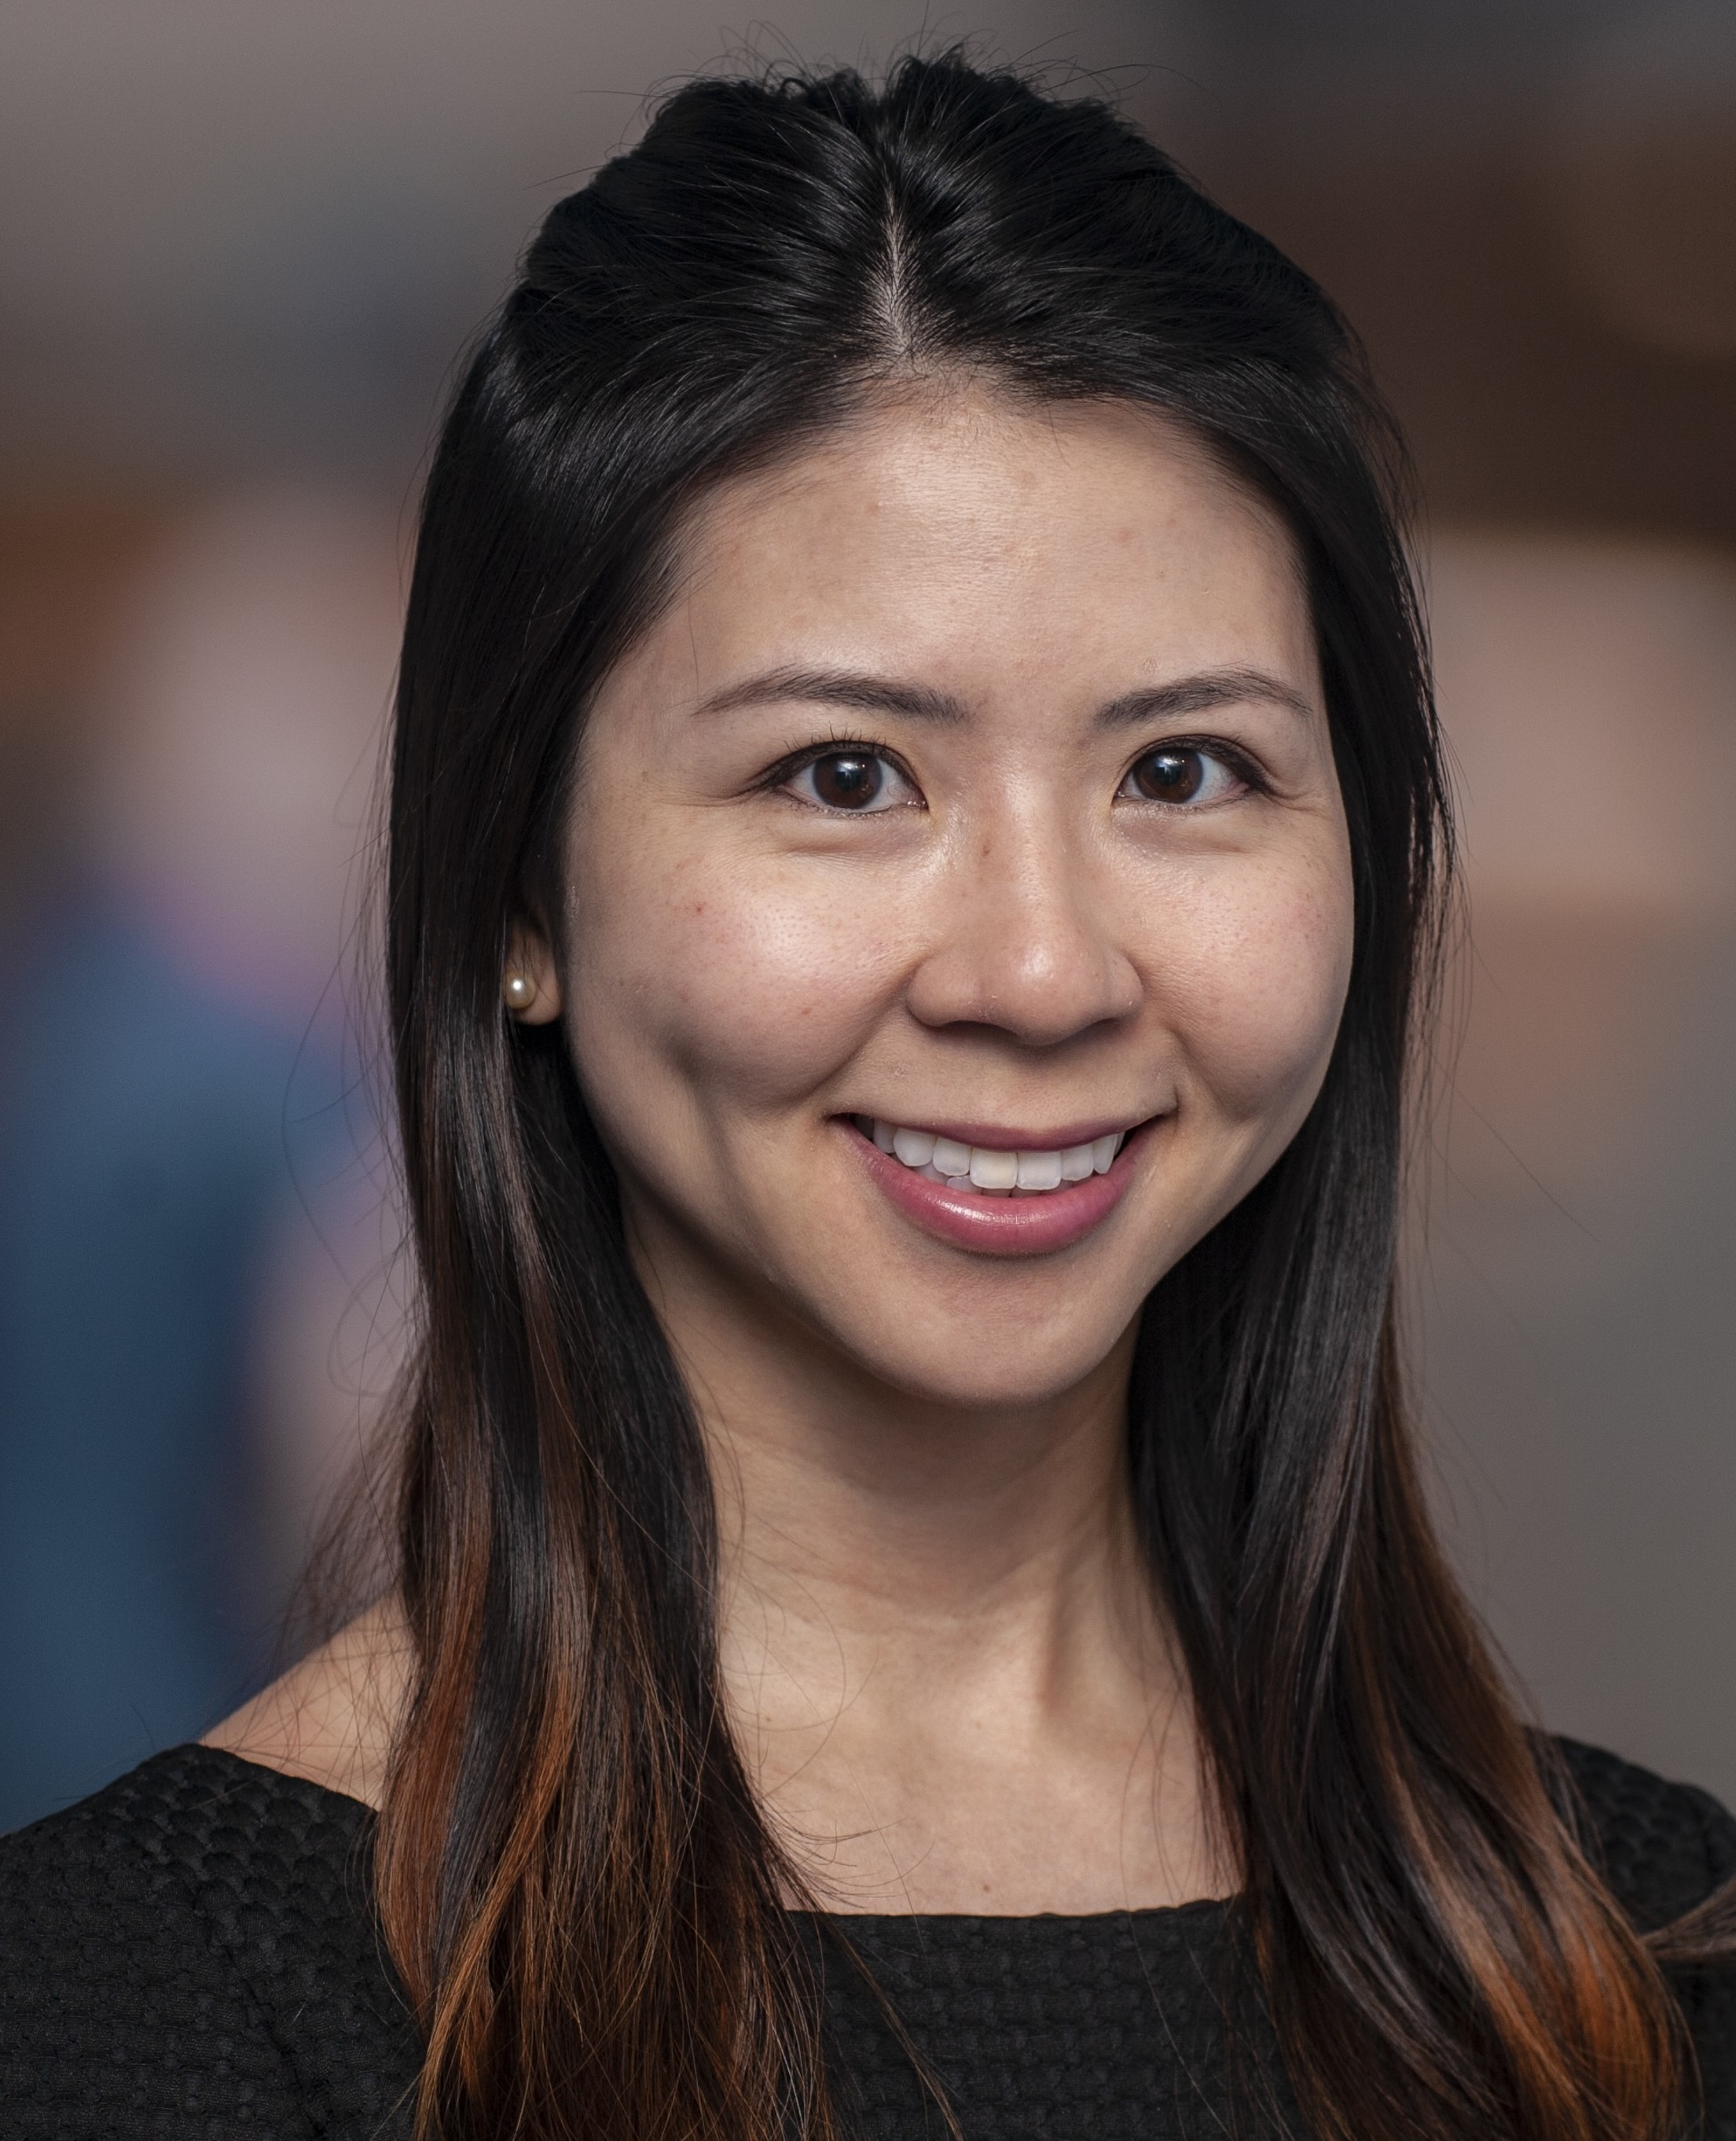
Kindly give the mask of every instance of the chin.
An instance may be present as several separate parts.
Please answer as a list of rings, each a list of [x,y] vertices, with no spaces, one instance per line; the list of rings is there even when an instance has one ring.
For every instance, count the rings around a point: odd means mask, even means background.
[[[937,1409],[968,1413],[1021,1411],[1053,1405],[1090,1381],[1119,1349],[1138,1309],[1136,1302],[1124,1319],[1107,1330],[1094,1315],[1089,1329],[1070,1328],[1022,1317],[1016,1323],[961,1314],[956,1318],[938,1318],[932,1312],[905,1319],[898,1342],[889,1344],[860,1329],[830,1332],[834,1343],[859,1374]],[[900,1329],[896,1312],[890,1312],[881,1329]]]

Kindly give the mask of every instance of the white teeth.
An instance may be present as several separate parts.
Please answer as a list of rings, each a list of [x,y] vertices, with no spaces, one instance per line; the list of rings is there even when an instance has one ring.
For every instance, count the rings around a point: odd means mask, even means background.
[[[1016,1161],[1016,1182],[1020,1189],[1050,1191],[1059,1187],[1062,1182],[1061,1156],[1057,1151],[1019,1153]]]
[[[893,1134],[891,1148],[905,1167],[920,1170],[928,1165],[933,1158],[937,1141],[934,1134],[917,1130],[899,1127]]]
[[[932,1180],[960,1185],[967,1181],[980,1194],[1006,1195],[1015,1191],[1040,1194],[1087,1179],[1094,1173],[1107,1173],[1128,1134],[1116,1133],[1061,1150],[1020,1151],[972,1145],[924,1130],[893,1125],[881,1119],[858,1117],[855,1120],[881,1150],[894,1155],[903,1165]]]
[[[1060,1154],[1060,1161],[1062,1180],[1070,1183],[1087,1179],[1094,1172],[1094,1146],[1089,1143],[1067,1149]]]
[[[974,1146],[971,1151],[969,1173],[973,1186],[984,1190],[1009,1190],[1016,1186],[1019,1174],[1019,1156],[1016,1152]]]

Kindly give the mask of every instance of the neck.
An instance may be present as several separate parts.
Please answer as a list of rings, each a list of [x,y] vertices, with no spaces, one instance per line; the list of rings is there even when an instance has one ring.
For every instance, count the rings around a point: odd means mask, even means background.
[[[740,1318],[672,1317],[671,1330],[699,1405],[719,1504],[720,1656],[738,1742],[803,1883],[832,1908],[998,1912],[1107,1909],[1176,1901],[1225,1888],[1206,1854],[1189,1705],[1136,1535],[1127,1479],[1124,1430],[1133,1332],[1083,1385],[1036,1405],[974,1410],[937,1405],[868,1381],[809,1335],[785,1329],[758,1339]]]

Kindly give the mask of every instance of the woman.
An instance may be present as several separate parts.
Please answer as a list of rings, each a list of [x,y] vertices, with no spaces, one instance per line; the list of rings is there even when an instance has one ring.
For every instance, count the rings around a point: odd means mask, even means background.
[[[386,1598],[237,1719],[5,1847],[12,2130],[574,2137],[1121,2134],[1663,2137],[1702,2087],[1714,2132],[1736,2119],[1736,2018],[1716,1891],[1736,1868],[1736,1825],[1703,1795],[1524,1732],[1431,1536],[1414,1478],[1393,1308],[1402,1090],[1443,892],[1445,804],[1417,614],[1391,502],[1394,442],[1341,322],[1314,285],[1110,114],[947,59],[816,81],[697,82],[665,104],[641,145],[553,213],[459,392],[430,482],[404,651],[391,798],[389,960],[399,1099],[426,1320],[403,1449],[397,1583]]]

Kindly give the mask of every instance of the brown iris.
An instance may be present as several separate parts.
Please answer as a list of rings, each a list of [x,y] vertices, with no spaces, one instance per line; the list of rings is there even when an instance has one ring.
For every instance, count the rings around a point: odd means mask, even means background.
[[[885,781],[885,769],[880,760],[867,754],[843,752],[827,756],[811,763],[813,790],[819,800],[829,806],[842,810],[861,809],[878,800]]]
[[[1132,778],[1139,793],[1147,799],[1180,803],[1192,800],[1203,785],[1205,768],[1203,756],[1197,749],[1165,747],[1147,753],[1132,768]]]

